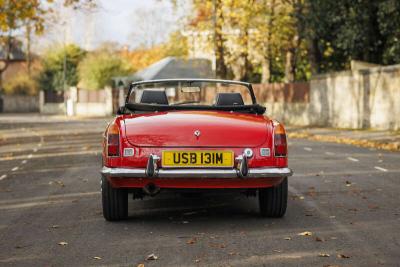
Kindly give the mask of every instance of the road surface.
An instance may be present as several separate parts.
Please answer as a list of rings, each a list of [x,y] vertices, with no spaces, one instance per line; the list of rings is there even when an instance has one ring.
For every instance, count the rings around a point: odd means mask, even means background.
[[[287,214],[283,219],[267,219],[259,217],[256,199],[236,194],[210,195],[188,198],[166,192],[155,197],[129,201],[130,218],[126,222],[108,223],[102,217],[100,197],[100,151],[101,135],[108,119],[80,119],[70,120],[54,117],[40,117],[36,115],[0,115],[0,266],[88,266],[92,265],[121,266],[230,266],[400,266],[400,154],[338,144],[318,142],[296,139],[290,140],[290,166],[296,173],[289,181],[289,198]],[[157,260],[145,260],[151,254],[155,254]]]

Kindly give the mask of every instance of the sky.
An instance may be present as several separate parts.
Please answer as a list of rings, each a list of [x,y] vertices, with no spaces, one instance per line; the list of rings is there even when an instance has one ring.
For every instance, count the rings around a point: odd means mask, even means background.
[[[38,37],[34,50],[42,50],[55,43],[61,44],[66,43],[75,43],[90,51],[104,42],[114,42],[127,46],[132,49],[141,45],[145,45],[150,46],[165,41],[171,32],[178,30],[182,20],[189,8],[189,1],[177,9],[173,7],[169,0],[99,0],[99,5],[94,12],[82,11],[76,11],[59,6],[55,24],[49,25],[48,30],[45,35]]]

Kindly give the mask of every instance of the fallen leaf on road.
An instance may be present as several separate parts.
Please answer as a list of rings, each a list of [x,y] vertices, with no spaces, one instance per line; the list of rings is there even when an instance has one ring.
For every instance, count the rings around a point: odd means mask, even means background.
[[[306,194],[311,197],[315,197],[317,194],[317,192],[316,192],[314,187],[310,187],[308,192]]]
[[[68,243],[64,241],[62,241],[57,244],[63,246],[69,245],[68,244]]]
[[[318,242],[325,242],[325,240],[323,238],[317,237],[314,239]]]
[[[286,237],[283,239],[287,240],[291,240],[291,237]]]
[[[96,256],[94,257],[93,258],[97,260],[101,260],[103,258]]]
[[[59,225],[52,225],[51,228],[56,229],[60,227]]]
[[[283,251],[281,250],[273,250],[273,252],[281,253]]]
[[[157,260],[158,259],[158,255],[157,257],[153,252],[152,254],[148,255],[146,259],[147,260]]]
[[[195,262],[195,263],[199,263],[200,261],[200,259],[196,259]]]
[[[304,200],[304,196],[300,196],[299,198],[300,200]]]
[[[336,218],[336,216],[329,216],[329,218],[334,219],[332,218]]]
[[[340,258],[346,259],[350,258],[350,256],[342,254],[337,254],[337,257]]]
[[[301,236],[311,236],[312,234],[312,232],[306,231],[304,232],[302,232],[297,235]]]
[[[319,255],[317,256],[322,257],[330,257],[330,254],[324,253],[319,253]]]
[[[142,263],[141,263],[136,266],[138,267],[144,267],[146,266]]]
[[[344,182],[346,183],[346,187],[347,185],[348,187],[352,185],[353,184],[349,181]]]
[[[379,209],[379,206],[371,204],[367,206],[369,207],[367,208],[372,209]]]
[[[198,241],[197,240],[196,238],[192,238],[190,239],[185,243],[190,244],[194,244]]]

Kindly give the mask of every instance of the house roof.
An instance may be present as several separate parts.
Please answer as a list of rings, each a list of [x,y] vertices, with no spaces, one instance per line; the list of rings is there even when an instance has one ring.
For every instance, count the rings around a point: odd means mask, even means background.
[[[210,60],[206,59],[183,59],[175,57],[167,57],[131,75],[123,77],[112,77],[117,87],[121,82],[126,86],[131,82],[147,80],[169,79],[176,78],[213,78],[214,76],[212,69]]]
[[[141,80],[153,80],[157,79],[180,78],[212,78],[214,75],[211,66],[211,62],[206,59],[184,59],[173,57],[167,57],[153,64],[146,68],[135,73],[134,76]]]

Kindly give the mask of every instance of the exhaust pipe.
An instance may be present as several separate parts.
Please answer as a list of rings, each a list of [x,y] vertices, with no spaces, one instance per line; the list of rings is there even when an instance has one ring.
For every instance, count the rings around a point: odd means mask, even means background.
[[[153,183],[148,183],[147,185],[143,187],[143,191],[148,195],[153,196],[157,195],[160,191],[161,190],[160,187],[159,187]]]

